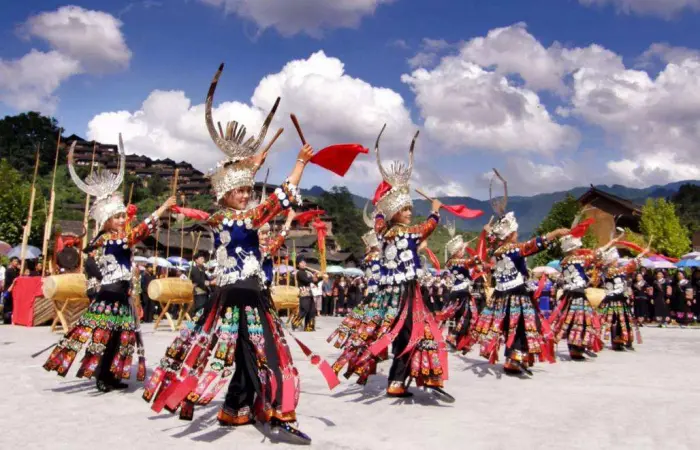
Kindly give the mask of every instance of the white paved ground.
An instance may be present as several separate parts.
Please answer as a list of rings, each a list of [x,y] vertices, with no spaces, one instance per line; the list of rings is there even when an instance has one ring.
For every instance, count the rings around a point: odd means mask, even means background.
[[[320,449],[587,449],[700,449],[700,330],[643,328],[644,343],[633,353],[604,352],[596,361],[581,363],[561,360],[556,364],[536,365],[534,379],[520,379],[502,376],[500,366],[490,367],[473,352],[465,357],[451,355],[448,389],[458,400],[452,405],[440,404],[430,394],[418,391],[413,400],[399,401],[383,397],[388,362],[379,367],[381,372],[363,389],[347,381],[330,393],[319,373],[305,361],[298,348],[292,349],[302,376],[302,396],[298,412],[301,428],[314,439],[313,446]],[[221,401],[196,411],[194,422],[184,422],[166,412],[156,416],[142,399],[136,381],[127,392],[99,394],[91,382],[74,378],[74,369],[65,380],[42,370],[45,354],[33,360],[29,355],[54,342],[59,337],[50,333],[47,327],[31,328],[0,326],[0,449],[144,449],[165,448],[169,450],[206,448],[247,449],[259,448],[286,449],[289,445],[270,443],[259,428],[222,429],[214,418]],[[338,352],[324,341],[338,320],[321,318],[317,333],[299,333],[302,340],[331,361]],[[157,361],[174,334],[145,327],[145,341],[150,365]],[[559,354],[565,357],[565,346],[561,344]]]

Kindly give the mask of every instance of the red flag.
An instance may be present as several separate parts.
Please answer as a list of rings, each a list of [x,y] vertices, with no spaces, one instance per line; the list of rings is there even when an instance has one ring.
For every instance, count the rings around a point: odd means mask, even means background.
[[[171,208],[173,212],[184,215],[185,217],[196,220],[206,220],[209,218],[209,214],[207,212],[191,208],[182,207],[174,206]]]
[[[325,210],[315,209],[316,210],[311,210],[300,213],[295,216],[295,219],[300,225],[305,226],[309,223],[308,222],[314,218],[325,214]]]
[[[592,217],[579,223],[578,225],[571,229],[570,234],[571,235],[576,238],[581,238],[584,236],[588,229],[595,221]]]
[[[472,219],[477,218],[484,214],[482,210],[473,210],[468,208],[464,205],[449,205],[443,204],[441,207],[454,215],[464,219]]]
[[[435,254],[427,247],[425,247],[424,250],[425,251],[433,266],[439,273],[441,269],[439,261]]]
[[[322,149],[313,156],[309,161],[341,176],[345,175],[351,166],[358,154],[368,154],[368,149],[358,144],[336,144]]]
[[[473,249],[469,247],[465,247],[466,250],[471,257],[477,256],[477,252]]]
[[[381,181],[383,182],[376,188],[374,196],[372,200],[373,205],[376,205],[381,199],[392,187],[390,184],[385,181]]]

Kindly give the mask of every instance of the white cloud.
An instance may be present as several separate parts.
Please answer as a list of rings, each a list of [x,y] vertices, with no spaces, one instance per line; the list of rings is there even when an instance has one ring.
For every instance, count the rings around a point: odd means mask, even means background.
[[[534,161],[523,157],[513,156],[503,160],[498,169],[507,181],[509,188],[509,193],[521,195],[533,195],[558,191],[562,191],[596,182],[598,175],[591,179],[591,173],[583,165],[582,161],[575,161],[571,159],[566,159],[555,162],[549,161]],[[494,173],[490,171],[482,174],[477,184],[487,189]],[[494,195],[500,196],[502,187],[495,180],[494,185]]]
[[[88,10],[74,6],[66,6],[51,12],[43,12],[29,18],[20,28],[23,36],[28,39],[34,37],[46,41],[52,50],[45,52],[33,49],[21,58],[10,60],[0,59],[0,101],[17,110],[33,109],[49,114],[54,112],[59,102],[55,92],[63,82],[72,76],[85,73],[102,73],[127,68],[131,57],[131,52],[126,45],[121,30],[121,22],[109,14],[103,12]]]
[[[487,36],[474,38],[464,44],[460,52],[461,59],[486,67],[494,66],[496,72],[503,75],[516,74],[523,78],[526,86],[536,91],[547,90],[565,94],[567,89],[564,83],[564,76],[582,67],[594,67],[600,70],[606,70],[623,67],[621,57],[595,44],[585,48],[565,48],[556,42],[547,49],[532,35],[527,30],[526,24],[518,23],[511,26],[494,29],[488,32]]]
[[[46,40],[50,46],[61,53],[78,61],[87,72],[94,73],[103,73],[127,68],[132,54],[126,44],[125,39],[121,31],[122,22],[110,14],[101,11],[87,10],[77,6],[64,6],[55,11],[43,12],[29,18],[21,29],[30,36]]]
[[[674,154],[656,154],[647,156],[642,160],[634,160],[626,159],[608,162],[607,167],[613,177],[619,182],[632,187],[644,187],[656,184],[664,184],[671,181],[695,180],[700,179],[700,167],[686,162],[679,162],[676,158]]]
[[[32,50],[21,58],[7,61],[0,59],[0,101],[20,110],[41,110],[49,113],[55,110],[58,100],[53,94],[60,84],[69,77],[81,73],[81,69],[78,62],[56,51],[44,52]]]
[[[625,70],[610,74],[587,69],[582,70],[574,75],[573,113],[589,122],[597,125],[620,140],[621,148],[630,159],[639,163],[642,168],[657,167],[652,161],[661,161],[658,155],[673,155],[668,164],[682,164],[698,168],[697,146],[700,141],[700,60],[692,58],[677,64],[671,63],[653,79],[647,72],[636,70]],[[676,178],[682,173],[676,170],[665,171],[669,180]]]
[[[272,127],[285,127],[285,132],[272,150],[268,165],[272,167],[272,175],[278,182],[292,165],[300,142],[288,117],[291,112],[297,115],[307,140],[318,149],[334,143],[355,142],[363,144],[373,150],[375,140],[383,123],[387,123],[387,129],[382,139],[382,153],[387,160],[396,155],[405,159],[415,127],[400,95],[389,89],[373,86],[360,79],[346,75],[342,61],[318,52],[305,59],[288,62],[279,72],[264,77],[255,89],[249,104],[226,102],[218,104],[213,111],[214,120],[224,123],[229,120],[237,120],[256,133],[277,96],[281,96],[282,100]],[[211,141],[205,128],[203,103],[195,104],[180,91],[153,91],[137,111],[104,112],[94,117],[88,125],[88,139],[114,143],[118,132],[122,132],[128,152],[189,161],[202,170],[208,170],[223,157]],[[369,174],[377,173],[374,154],[359,158],[359,164],[350,171],[343,182],[367,184]],[[324,173],[329,184],[340,183],[340,179]],[[227,83],[226,69],[219,84]],[[202,80],[203,94],[210,80]],[[307,185],[321,183],[315,179]]]
[[[235,14],[245,19],[253,21],[262,30],[274,27],[281,35],[288,36],[303,33],[313,36],[319,36],[323,30],[337,28],[357,28],[363,17],[373,15],[379,5],[392,3],[397,0],[336,0],[332,1],[320,0],[291,1],[287,0],[198,0],[203,3],[214,7],[223,8],[226,13]]]
[[[700,59],[700,50],[683,47],[675,47],[665,43],[654,43],[641,55],[640,60],[642,66],[648,65],[656,59],[660,60],[661,62],[678,64],[688,59]]]
[[[618,11],[626,14],[635,13],[641,15],[650,15],[657,16],[668,19],[686,9],[693,11],[700,11],[700,0],[579,0],[580,3],[587,6],[595,5],[602,6],[609,4],[613,4]]]
[[[549,154],[559,149],[575,146],[578,141],[578,133],[571,127],[555,123],[536,93],[528,89],[514,86],[503,76],[486,70],[458,56],[447,56],[434,70],[418,69],[411,74],[402,76],[402,81],[408,84],[416,95],[416,101],[425,120],[424,126],[430,137],[456,151],[468,147],[506,152],[529,152]]]

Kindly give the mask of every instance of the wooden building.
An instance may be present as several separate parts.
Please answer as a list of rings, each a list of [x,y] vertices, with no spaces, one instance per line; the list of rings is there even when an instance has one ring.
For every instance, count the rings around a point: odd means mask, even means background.
[[[595,222],[591,227],[599,245],[604,245],[610,240],[616,227],[624,228],[628,228],[635,232],[639,232],[639,224],[641,216],[641,207],[630,201],[621,197],[606,192],[591,185],[591,188],[578,199],[579,204],[588,210],[584,214],[586,218],[594,218]]]

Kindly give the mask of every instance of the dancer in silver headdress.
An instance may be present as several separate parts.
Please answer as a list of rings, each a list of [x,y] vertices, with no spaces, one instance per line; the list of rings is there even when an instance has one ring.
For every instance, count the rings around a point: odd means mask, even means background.
[[[145,364],[144,351],[133,309],[128,301],[132,278],[132,248],[155,230],[160,216],[175,204],[175,197],[171,197],[157,210],[143,222],[130,230],[126,230],[127,213],[119,188],[124,178],[125,154],[121,135],[119,135],[119,146],[120,156],[119,171],[116,175],[108,171],[96,171],[84,181],[79,178],[75,171],[73,162],[74,142],[71,147],[68,158],[68,166],[73,181],[84,193],[96,197],[89,214],[95,221],[99,233],[83,252],[90,253],[97,249],[97,258],[101,277],[99,293],[75,325],[59,342],[44,365],[45,369],[65,376],[83,346],[87,343],[87,350],[76,376],[90,378],[96,376],[98,389],[105,392],[115,388],[122,389],[127,386],[120,381],[130,377],[133,354],[137,346],[139,358],[137,378],[141,382],[145,376]]]

